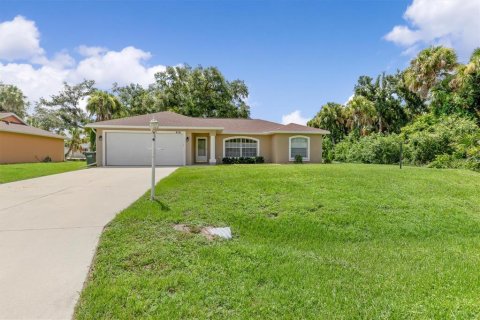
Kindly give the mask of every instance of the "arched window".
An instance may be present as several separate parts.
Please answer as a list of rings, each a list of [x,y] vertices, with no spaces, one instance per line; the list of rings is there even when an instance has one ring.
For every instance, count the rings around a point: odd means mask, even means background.
[[[289,160],[291,161],[295,160],[295,156],[299,155],[302,156],[303,160],[305,161],[309,161],[310,155],[310,139],[309,137],[301,136],[294,136],[289,138]]]
[[[232,157],[236,158],[241,157],[255,157],[259,155],[259,143],[258,139],[251,138],[245,137],[233,137],[224,139],[224,157]]]

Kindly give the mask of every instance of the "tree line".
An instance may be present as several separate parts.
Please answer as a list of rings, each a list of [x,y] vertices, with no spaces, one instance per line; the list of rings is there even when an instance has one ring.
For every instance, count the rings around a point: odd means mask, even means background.
[[[247,85],[241,80],[228,81],[217,67],[192,67],[188,65],[179,66],[167,67],[165,71],[157,73],[153,83],[145,87],[134,83],[124,86],[114,83],[111,89],[107,91],[96,88],[94,80],[88,80],[72,85],[65,82],[62,90],[58,93],[34,102],[33,112],[29,113],[30,104],[25,96],[19,88],[13,85],[0,83],[0,111],[12,112],[27,120],[30,125],[46,130],[69,136],[67,156],[81,144],[89,141],[94,146],[94,133],[84,127],[87,123],[163,111],[171,111],[188,116],[201,117],[248,118],[250,114],[250,108],[247,102],[249,93]],[[87,98],[86,111],[82,107],[82,102]]]
[[[415,164],[428,164],[439,167],[471,167],[480,169],[480,47],[473,52],[467,64],[458,63],[456,52],[452,49],[441,46],[433,46],[422,51],[413,59],[405,70],[400,70],[393,74],[382,73],[375,78],[367,76],[360,76],[354,88],[354,96],[344,105],[331,102],[324,105],[313,119],[308,122],[309,126],[327,129],[332,133],[324,140],[325,160],[330,161],[334,160],[373,163],[394,163],[399,161],[400,143],[404,144],[406,161]]]

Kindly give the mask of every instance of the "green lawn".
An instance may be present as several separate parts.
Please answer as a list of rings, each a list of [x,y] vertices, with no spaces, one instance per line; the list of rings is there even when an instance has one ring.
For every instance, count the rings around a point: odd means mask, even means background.
[[[443,170],[409,167],[400,170],[395,166],[335,164],[331,165],[249,165],[182,168],[157,185],[158,202],[149,202],[146,195],[116,217],[103,233],[91,274],[76,309],[76,319],[127,319],[140,318],[163,319],[280,319],[306,318],[310,319],[447,318],[468,319],[480,317],[480,174],[471,171]],[[183,233],[172,228],[175,223],[185,223],[194,226],[232,226],[234,240],[209,240],[200,234]]]
[[[5,183],[14,181],[27,179],[71,171],[86,168],[86,163],[82,161],[74,161],[70,162],[44,163],[32,163],[14,164],[10,164],[0,165],[0,183]]]

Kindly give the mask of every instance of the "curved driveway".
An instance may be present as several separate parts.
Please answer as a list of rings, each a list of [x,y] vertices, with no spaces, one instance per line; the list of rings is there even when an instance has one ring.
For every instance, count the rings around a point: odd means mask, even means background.
[[[149,189],[151,168],[93,168],[0,185],[0,319],[68,319],[72,317],[74,307],[87,275],[103,227],[120,211],[137,199]],[[156,175],[157,181],[173,172],[176,168],[165,168],[157,168]]]

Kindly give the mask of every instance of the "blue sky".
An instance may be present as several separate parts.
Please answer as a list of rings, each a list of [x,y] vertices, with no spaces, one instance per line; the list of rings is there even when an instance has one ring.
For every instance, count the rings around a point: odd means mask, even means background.
[[[119,78],[121,82],[142,77],[141,82],[157,68],[166,65],[187,64],[219,67],[228,79],[243,79],[250,88],[251,116],[281,122],[282,117],[298,110],[303,118],[312,118],[323,104],[330,101],[343,103],[351,96],[353,87],[358,77],[365,74],[374,76],[383,71],[392,72],[405,67],[414,52],[433,43],[444,43],[467,51],[480,42],[474,35],[467,39],[455,37],[455,25],[449,26],[452,30],[450,35],[430,35],[427,23],[435,24],[435,17],[425,17],[422,8],[436,0],[318,1],[199,1],[12,1],[0,2],[0,36],[2,23],[14,21],[15,17],[22,16],[17,24],[7,24],[11,30],[28,21],[39,33],[21,42],[33,44],[20,46],[20,40],[10,39],[10,48],[3,48],[0,39],[0,81],[16,83],[34,98],[42,94],[49,95],[54,88],[53,83],[61,78],[73,81],[83,76],[98,77],[100,86],[105,86],[113,79]],[[108,69],[106,59],[115,59],[115,52],[128,56],[145,69],[145,73],[128,73],[135,68],[112,63]],[[52,76],[52,87],[32,88],[32,82],[48,82]],[[398,30],[385,39],[395,26],[404,26],[409,30]],[[31,79],[30,84],[18,78],[23,72]],[[403,17],[409,6],[418,11],[408,13],[408,21]],[[27,34],[33,30],[26,26],[17,33]],[[473,21],[468,27],[480,31],[477,23]],[[474,10],[476,1],[464,0],[472,3]],[[298,113],[288,119],[298,119]],[[131,51],[121,51],[132,46]]]

